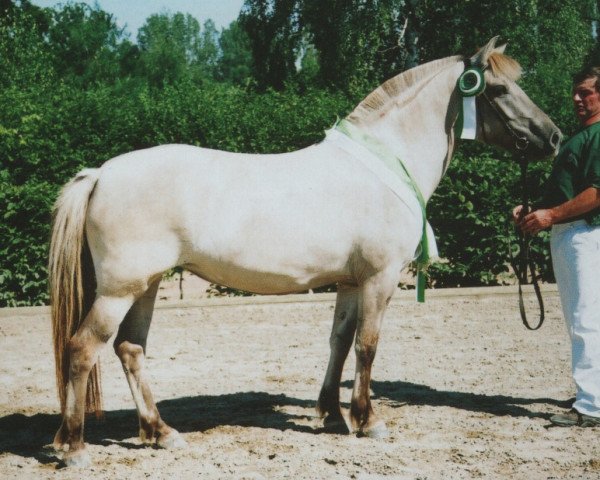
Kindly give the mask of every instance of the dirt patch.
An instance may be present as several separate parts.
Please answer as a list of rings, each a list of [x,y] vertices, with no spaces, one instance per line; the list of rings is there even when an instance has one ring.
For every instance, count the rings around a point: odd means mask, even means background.
[[[60,422],[55,391],[49,320],[46,309],[18,309],[0,312],[0,381],[0,470],[2,478],[77,479],[88,476],[99,479],[237,478],[355,479],[524,478],[531,479],[598,478],[600,467],[598,429],[565,429],[549,427],[549,415],[568,407],[574,390],[570,377],[568,342],[555,292],[546,292],[547,323],[539,332],[527,332],[520,323],[514,289],[454,291],[453,295],[429,295],[426,304],[416,304],[410,294],[398,294],[387,313],[375,364],[372,387],[374,407],[390,429],[389,439],[377,440],[321,433],[321,423],[314,410],[328,357],[328,339],[334,303],[332,295],[314,295],[292,303],[243,303],[239,300],[216,299],[157,308],[148,343],[147,371],[163,418],[182,433],[189,447],[175,452],[143,446],[137,437],[136,413],[118,361],[109,347],[102,354],[106,416],[102,424],[90,418],[86,424],[86,439],[93,463],[91,470],[62,469],[55,453],[48,446]],[[352,351],[343,374],[342,402],[348,408],[355,360]]]

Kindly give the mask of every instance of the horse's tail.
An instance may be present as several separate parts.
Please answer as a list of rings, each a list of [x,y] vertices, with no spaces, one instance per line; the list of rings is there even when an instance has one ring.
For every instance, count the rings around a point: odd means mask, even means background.
[[[69,377],[69,341],[89,311],[94,300],[96,285],[92,260],[85,236],[85,222],[90,198],[99,177],[99,169],[85,169],[76,175],[69,183],[64,186],[54,206],[53,213],[53,221],[49,257],[49,281],[54,350],[56,366],[56,378],[61,407],[61,412],[65,412],[67,384]],[[87,386],[86,411],[95,412],[97,416],[102,416],[102,405],[99,361],[91,371]]]

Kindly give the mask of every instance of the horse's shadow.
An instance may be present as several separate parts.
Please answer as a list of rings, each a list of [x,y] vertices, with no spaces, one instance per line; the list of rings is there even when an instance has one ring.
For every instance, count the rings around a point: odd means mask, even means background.
[[[158,407],[164,420],[182,433],[204,432],[220,426],[242,426],[295,431],[313,434],[323,433],[323,428],[313,426],[315,402],[281,395],[275,395],[264,392],[241,392],[227,395],[186,397],[159,402]],[[547,414],[530,410],[525,406],[543,403],[568,408],[568,401],[560,401],[548,398],[523,398],[500,395],[488,395],[461,392],[436,390],[427,386],[402,381],[386,382],[372,381],[373,398],[386,401],[395,409],[407,404],[413,405],[446,406],[476,412],[485,412],[493,415],[547,419]],[[61,422],[60,415],[38,414],[31,416],[13,414],[0,418],[0,453],[11,453],[19,456],[34,458],[41,463],[52,463],[58,461],[54,451],[45,447],[52,442],[53,436]],[[87,443],[104,445],[117,444],[130,449],[147,447],[126,440],[137,435],[137,415],[134,409],[106,411],[104,420],[98,421],[93,416],[87,417],[85,435]],[[297,407],[310,410],[296,414],[284,412],[287,407]],[[352,382],[343,382],[344,387],[352,387]]]
[[[207,431],[220,426],[232,425],[296,431],[308,433],[322,433],[323,429],[310,426],[316,402],[261,392],[239,392],[239,393],[211,396],[183,397],[159,402],[157,405],[163,419],[170,425],[182,433]],[[8,452],[19,456],[34,458],[41,463],[53,463],[57,461],[57,457],[53,449],[48,447],[61,422],[61,417],[57,414],[38,414],[31,416],[20,414],[13,414],[0,418],[0,454]],[[117,444],[129,449],[148,448],[143,444],[126,441],[132,437],[137,437],[138,431],[137,414],[134,409],[106,411],[103,420],[98,420],[92,415],[87,415],[85,427],[85,439],[87,443],[103,445]],[[286,407],[310,408],[309,414],[291,414],[284,411]]]

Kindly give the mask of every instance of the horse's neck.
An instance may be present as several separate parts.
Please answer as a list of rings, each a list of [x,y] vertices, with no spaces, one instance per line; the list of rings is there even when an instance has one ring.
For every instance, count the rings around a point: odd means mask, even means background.
[[[427,79],[422,89],[409,101],[401,105],[395,104],[373,116],[367,121],[362,120],[358,126],[383,143],[402,160],[420,188],[424,198],[428,200],[438,185],[447,167],[455,145],[454,136],[452,127],[458,114],[458,98],[452,95],[456,81],[463,68],[462,63],[457,63],[455,67],[450,67]]]

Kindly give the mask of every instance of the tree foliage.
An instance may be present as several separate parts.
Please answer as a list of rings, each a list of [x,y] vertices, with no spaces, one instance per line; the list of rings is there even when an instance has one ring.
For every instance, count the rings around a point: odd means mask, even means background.
[[[296,0],[246,0],[242,9],[239,19],[241,25],[248,35],[253,59],[253,74],[260,88],[272,87],[276,89],[282,89],[287,81],[291,80],[295,72],[295,64],[299,41],[296,5]]]
[[[47,33],[48,39],[47,45],[53,57],[53,64],[57,74],[73,83],[86,85],[93,82],[106,83],[121,75],[119,57],[125,45],[120,45],[123,40],[123,31],[118,28],[112,15],[96,8],[92,8],[84,4],[72,4],[68,3],[60,10],[52,11],[51,22]]]
[[[455,2],[436,0],[246,0],[238,20],[219,32],[210,19],[203,22],[185,13],[151,15],[133,40],[117,26],[113,16],[99,8],[71,2],[46,10],[25,1],[0,0],[0,306],[38,304],[46,302],[46,260],[51,206],[61,186],[81,168],[97,166],[120,153],[164,143],[180,142],[233,151],[280,152],[304,147],[323,138],[323,131],[349,111],[362,96],[386,79],[418,63],[456,53],[469,54],[496,34],[509,43],[509,51],[524,67],[523,89],[569,134],[575,127],[570,104],[571,75],[585,62],[600,62],[599,48],[591,27],[599,20],[596,0],[507,0],[503,2],[463,0]],[[507,155],[480,145],[462,145],[428,208],[430,220],[435,229],[441,254],[447,261],[432,268],[430,282],[436,286],[498,284],[511,274],[507,254],[512,233],[507,219],[511,206],[518,202],[518,168]],[[547,243],[542,235],[534,244],[534,253],[547,279],[552,279]],[[549,168],[549,163],[538,163],[532,170],[534,196]]]
[[[302,21],[318,54],[319,62],[319,78],[324,85],[348,89],[353,92],[365,94],[383,80],[404,69],[408,57],[404,42],[407,20],[404,0],[381,0],[373,1],[351,0],[339,0],[331,2],[323,2],[316,0],[304,0],[300,9]]]

